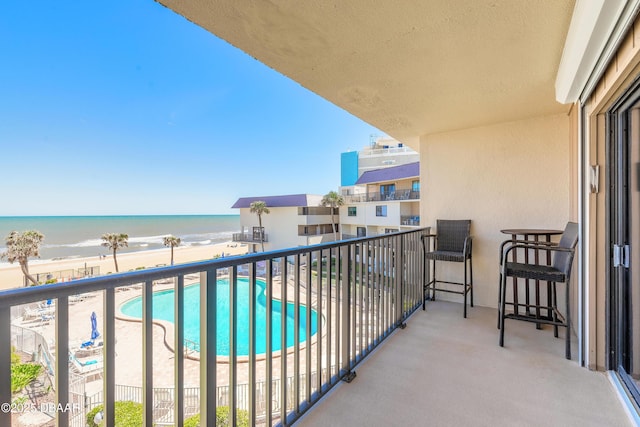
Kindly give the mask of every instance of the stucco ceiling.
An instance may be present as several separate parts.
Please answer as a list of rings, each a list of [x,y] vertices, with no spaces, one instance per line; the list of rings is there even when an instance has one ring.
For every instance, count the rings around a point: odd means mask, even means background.
[[[555,102],[554,83],[575,0],[359,0],[337,1],[263,0],[159,0],[166,6],[307,88],[392,136],[415,147],[419,136],[451,130],[568,111],[569,107]]]

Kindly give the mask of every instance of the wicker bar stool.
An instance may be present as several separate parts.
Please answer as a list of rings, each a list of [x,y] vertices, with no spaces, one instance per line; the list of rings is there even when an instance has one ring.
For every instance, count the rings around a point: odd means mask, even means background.
[[[470,232],[471,220],[437,220],[437,234],[422,235],[422,241],[425,259],[431,261],[433,272],[433,279],[428,281],[429,264],[425,265],[424,271],[423,300],[423,310],[425,310],[425,302],[428,297],[428,293],[432,292],[430,300],[435,300],[436,291],[459,294],[464,295],[464,303],[463,316],[467,318],[467,294],[470,293],[470,306],[473,307],[473,281],[472,258],[472,239]],[[464,263],[464,280],[460,282],[438,280],[436,274],[436,261],[455,262]],[[448,288],[437,287],[437,283],[462,286],[462,291]]]
[[[500,335],[499,346],[504,347],[504,339],[505,319],[510,319],[533,322],[539,324],[549,324],[554,326],[554,336],[558,338],[558,327],[566,327],[566,344],[565,355],[567,359],[571,359],[570,338],[570,278],[573,260],[578,239],[578,223],[568,222],[559,243],[522,241],[517,241],[505,247],[508,242],[503,243],[500,263],[501,269],[499,289],[500,295],[499,320]],[[513,301],[506,301],[506,281],[508,277],[528,279],[550,282],[550,305],[541,305],[541,301],[537,300],[533,306]],[[516,249],[552,251],[552,265],[545,265],[528,263],[506,262],[510,253]],[[561,313],[558,308],[556,287],[557,283],[565,283],[565,314]],[[514,312],[506,313],[506,305],[514,306]],[[525,306],[524,313],[517,310],[518,306]],[[530,311],[531,308],[535,308],[535,312]]]

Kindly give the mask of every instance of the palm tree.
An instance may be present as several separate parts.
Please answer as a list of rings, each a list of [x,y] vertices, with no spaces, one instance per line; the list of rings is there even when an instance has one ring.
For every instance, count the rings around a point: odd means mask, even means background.
[[[181,241],[181,239],[172,235],[167,236],[163,237],[163,245],[171,248],[171,265],[174,265],[174,247],[176,247],[180,245]]]
[[[265,201],[255,201],[250,204],[250,213],[256,213],[258,217],[260,230],[260,241],[262,250],[264,253],[264,243],[263,239],[264,235],[261,216],[264,214],[269,214],[270,212],[267,206]]]
[[[13,230],[5,239],[7,251],[0,254],[0,259],[6,258],[11,263],[18,261],[25,278],[31,282],[33,286],[38,285],[38,283],[33,276],[29,273],[28,266],[28,257],[39,257],[39,251],[40,245],[44,239],[44,235],[38,231],[34,230],[29,230],[22,233]]]
[[[113,256],[115,267],[116,272],[118,272],[118,266],[116,257],[116,253],[119,248],[128,247],[128,234],[122,233],[107,233],[102,235],[102,240],[105,240],[101,245],[108,248],[113,251]]]
[[[326,207],[329,206],[331,207],[331,218],[332,226],[334,237],[334,241],[338,241],[337,235],[336,226],[334,218],[334,208],[344,205],[344,198],[335,191],[331,191],[323,197],[321,201],[321,205]]]

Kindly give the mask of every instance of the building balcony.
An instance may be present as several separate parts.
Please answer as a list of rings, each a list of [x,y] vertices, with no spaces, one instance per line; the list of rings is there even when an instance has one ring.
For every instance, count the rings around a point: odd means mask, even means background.
[[[259,234],[255,233],[233,233],[232,238],[232,242],[249,243],[255,243],[268,242],[268,234],[264,233],[261,239]]]
[[[462,318],[459,304],[441,301],[428,302],[426,311],[422,311],[423,258],[421,238],[429,229],[419,229],[387,235],[131,272],[0,292],[0,402],[14,402],[11,390],[11,346],[29,353],[50,370],[54,383],[47,396],[59,407],[73,409],[53,413],[58,426],[85,425],[86,414],[100,402],[106,425],[113,425],[117,401],[134,400],[142,404],[145,426],[183,425],[186,418],[200,414],[201,425],[212,425],[218,407],[236,408],[230,412],[230,426],[246,417],[250,425],[425,425],[626,425],[625,414],[604,374],[589,371],[563,358],[563,339],[555,339],[548,327],[540,331],[528,323],[509,322],[506,348],[497,346],[496,310],[478,307],[470,309],[468,320]],[[93,310],[99,315],[100,344],[91,347],[93,364],[76,365],[79,349],[72,343],[70,331],[84,322],[89,336],[89,316]],[[48,322],[25,320],[30,306],[45,300],[54,301]],[[174,321],[155,325],[163,307],[154,298],[173,291]],[[138,321],[121,320],[127,303],[138,298]],[[79,394],[78,384],[96,380],[100,390],[94,395]],[[185,327],[194,314],[200,329],[193,340]],[[186,291],[187,287],[203,284],[195,294],[199,310]],[[0,425],[11,425],[12,413],[0,412]],[[279,314],[286,300],[286,316]],[[476,286],[496,285],[476,282]]]
[[[402,225],[413,226],[419,226],[420,224],[420,216],[416,215],[404,216],[405,215],[401,216],[401,220],[400,224]]]
[[[414,201],[420,199],[420,191],[413,191],[410,189],[403,189],[386,194],[382,194],[378,192],[372,192],[360,194],[348,195],[343,196],[346,204],[387,201]]]
[[[362,158],[373,157],[380,157],[385,155],[396,154],[404,154],[413,155],[417,153],[409,147],[406,147],[401,144],[395,147],[385,146],[378,146],[371,148],[366,148],[361,151],[360,155]]]
[[[334,226],[331,224],[318,224],[314,225],[298,225],[298,236],[315,236],[327,234],[330,234],[334,232]],[[338,228],[338,224],[336,224],[335,228]]]

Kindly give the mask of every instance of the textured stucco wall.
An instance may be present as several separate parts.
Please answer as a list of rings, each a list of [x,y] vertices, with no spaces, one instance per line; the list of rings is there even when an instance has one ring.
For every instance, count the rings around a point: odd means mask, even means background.
[[[262,224],[268,237],[268,242],[265,242],[265,251],[295,247],[299,245],[298,230],[298,211],[297,207],[270,207],[270,213],[262,215]],[[241,221],[241,225],[249,228],[249,232],[252,232],[252,227],[258,227],[258,217],[247,208],[240,209]],[[261,251],[259,243],[256,250]]]
[[[268,237],[268,241],[264,243],[265,251],[269,251],[281,249],[294,248],[298,246],[305,246],[311,244],[333,241],[333,233],[317,236],[298,236],[298,225],[331,224],[331,215],[298,215],[298,207],[270,207],[270,213],[262,215],[262,224]],[[252,227],[259,225],[256,213],[251,213],[249,208],[242,208],[240,211],[240,217],[241,227],[248,228],[248,232],[252,233]],[[260,244],[258,243],[255,248],[260,251]],[[339,216],[335,215],[334,219],[338,222]]]
[[[436,219],[472,219],[474,280],[475,303],[479,305],[497,307],[498,255],[500,243],[507,238],[500,230],[507,228],[544,228],[563,229],[570,216],[570,122],[567,114],[558,114],[421,137],[421,225],[435,227]],[[462,272],[460,264],[450,264],[448,268],[439,270],[452,279],[460,279]],[[454,295],[441,297],[460,301],[462,296]]]

